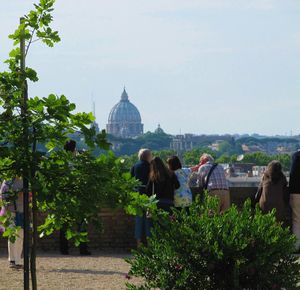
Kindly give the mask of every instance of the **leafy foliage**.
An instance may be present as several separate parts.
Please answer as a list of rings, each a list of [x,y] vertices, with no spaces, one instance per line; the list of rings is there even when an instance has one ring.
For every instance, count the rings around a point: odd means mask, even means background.
[[[289,170],[291,165],[291,156],[288,154],[283,154],[269,155],[262,152],[257,152],[253,153],[245,154],[245,156],[242,162],[246,162],[251,163],[262,166],[266,166],[267,164],[273,160],[277,160],[281,162],[282,165],[284,170]]]
[[[218,214],[218,200],[207,196],[202,204],[198,201],[193,204],[188,212],[175,210],[172,216],[158,214],[156,225],[152,232],[152,236],[148,241],[148,247],[142,247],[133,252],[133,258],[126,259],[131,266],[130,275],[144,278],[144,283],[139,286],[127,283],[127,289],[217,289],[296,289],[296,285],[300,278],[299,275],[300,265],[296,262],[297,258],[290,255],[294,250],[295,237],[290,234],[288,229],[283,228],[275,222],[274,212],[264,215],[257,207],[254,213],[251,207],[250,201],[246,201],[241,212],[234,206],[223,214]]]
[[[24,101],[24,96],[27,92],[27,81],[38,82],[38,75],[32,68],[26,67],[23,73],[20,68],[21,52],[18,46],[21,38],[25,39],[27,54],[32,43],[39,40],[51,47],[60,40],[58,33],[51,28],[54,0],[40,0],[29,13],[25,15],[21,23],[14,33],[9,36],[15,43],[7,61],[8,71],[0,73],[0,102],[3,108],[0,115],[0,179],[11,179],[17,176],[24,176],[24,172],[28,172],[30,176],[26,176],[36,204],[32,206],[33,211],[40,210],[48,213],[45,224],[40,227],[42,234],[50,234],[63,225],[67,227],[67,238],[74,238],[78,241],[84,237],[78,236],[77,225],[84,220],[88,222],[98,221],[97,215],[101,206],[127,206],[126,202],[133,202],[136,206],[132,205],[131,210],[139,211],[134,192],[135,181],[126,171],[125,165],[111,153],[106,151],[111,147],[104,130],[97,134],[92,124],[94,120],[92,113],[75,113],[76,105],[72,103],[63,95],[59,96],[51,94],[45,97],[29,97],[28,102]],[[74,156],[64,151],[63,146],[69,136],[79,136],[87,146],[88,152]],[[92,153],[96,149],[100,149],[100,155],[95,157]],[[7,226],[5,235],[11,236],[12,232]],[[0,219],[5,223],[8,216]],[[145,203],[150,202],[144,196]]]
[[[120,156],[121,155],[130,155],[134,154],[141,148],[148,148],[155,151],[164,150],[170,148],[171,136],[159,130],[160,131],[153,132],[155,133],[148,132],[134,139],[128,139],[118,138],[113,136],[109,136],[109,138],[108,138],[110,142],[119,144],[119,149],[116,150],[115,153]]]
[[[69,229],[67,234],[68,238],[77,237],[77,225],[83,222],[95,222],[99,221],[99,213],[101,208],[106,207],[121,207],[134,194],[133,190],[137,182],[127,173],[121,160],[116,158],[113,153],[103,154],[98,157],[94,157],[90,152],[85,152],[74,157],[70,152],[57,151],[52,153],[49,157],[41,162],[38,174],[38,188],[40,188],[38,201],[40,210],[48,213],[45,224],[40,227],[41,235],[48,235],[63,225]]]
[[[205,153],[211,154],[213,157],[217,157],[216,156],[215,152],[214,152],[210,149],[206,147],[200,147],[191,150],[184,153],[183,157],[184,161],[185,164],[190,165],[195,165],[199,163],[199,159],[202,154]]]

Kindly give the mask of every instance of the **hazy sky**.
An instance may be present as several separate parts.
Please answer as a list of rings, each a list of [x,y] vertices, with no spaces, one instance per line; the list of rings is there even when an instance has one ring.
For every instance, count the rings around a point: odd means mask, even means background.
[[[57,0],[53,26],[59,30],[62,40],[53,50],[36,43],[30,53],[27,64],[38,71],[40,79],[39,83],[30,85],[30,95],[46,96],[50,93],[64,94],[75,103],[79,111],[91,111],[93,98],[96,103],[96,117],[101,128],[105,127],[110,109],[118,102],[125,84],[131,101],[139,108],[146,131],[156,129],[158,122],[168,133],[258,133],[271,135],[288,133],[292,130],[294,134],[300,134],[300,0],[121,0]],[[32,7],[33,0],[0,0],[0,70],[4,70],[3,62],[12,46],[6,35],[13,31],[22,15]]]

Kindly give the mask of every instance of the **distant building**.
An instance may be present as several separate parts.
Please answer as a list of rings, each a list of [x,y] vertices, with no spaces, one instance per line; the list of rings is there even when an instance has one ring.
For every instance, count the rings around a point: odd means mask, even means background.
[[[164,130],[161,128],[160,124],[158,124],[158,126],[156,130],[153,132],[156,134],[165,134]]]
[[[261,146],[257,145],[250,145],[242,144],[242,149],[244,153],[250,153],[261,152],[265,152],[265,149],[260,145]]]
[[[170,146],[170,148],[178,153],[190,150],[194,149],[193,148],[193,135],[191,134],[186,134],[184,135],[177,135],[173,137]]]
[[[208,146],[208,148],[209,148],[213,151],[219,151],[220,145],[220,144],[224,142],[223,140],[216,140],[215,142]]]
[[[124,88],[123,92],[121,96],[121,100],[113,107],[109,115],[107,127],[107,133],[112,135],[116,137],[127,138],[132,138],[137,137],[143,134],[143,125],[141,121],[141,116],[137,107],[130,102],[125,88]]]
[[[267,168],[267,166],[253,166],[253,176],[262,177]]]

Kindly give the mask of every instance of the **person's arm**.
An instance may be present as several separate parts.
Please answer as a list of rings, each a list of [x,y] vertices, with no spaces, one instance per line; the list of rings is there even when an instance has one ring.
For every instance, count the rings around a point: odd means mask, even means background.
[[[263,176],[261,181],[258,187],[258,189],[255,195],[255,196],[254,200],[255,204],[259,202],[261,195],[262,195],[263,187],[264,176]]]
[[[193,172],[197,172],[198,171],[200,166],[202,165],[199,164],[195,166],[188,168]]]

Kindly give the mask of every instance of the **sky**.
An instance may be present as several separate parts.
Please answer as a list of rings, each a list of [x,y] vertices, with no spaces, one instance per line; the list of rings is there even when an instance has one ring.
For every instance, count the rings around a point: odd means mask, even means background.
[[[110,110],[119,100],[125,84],[130,99],[139,109],[146,130],[153,131],[159,123],[165,131],[172,134],[186,133],[203,134],[213,134],[256,133],[270,135],[300,134],[300,0],[88,0],[57,0],[55,7],[53,27],[59,31],[62,41],[53,48],[46,47],[36,42],[29,53],[26,64],[38,71],[40,82],[30,84],[30,96],[45,96],[51,93],[64,94],[77,105],[77,111],[92,111],[92,100],[95,101],[97,122],[101,128],[105,128]],[[6,70],[3,64],[13,44],[7,37],[17,26],[20,17],[32,8],[33,0],[0,0],[0,71]]]

